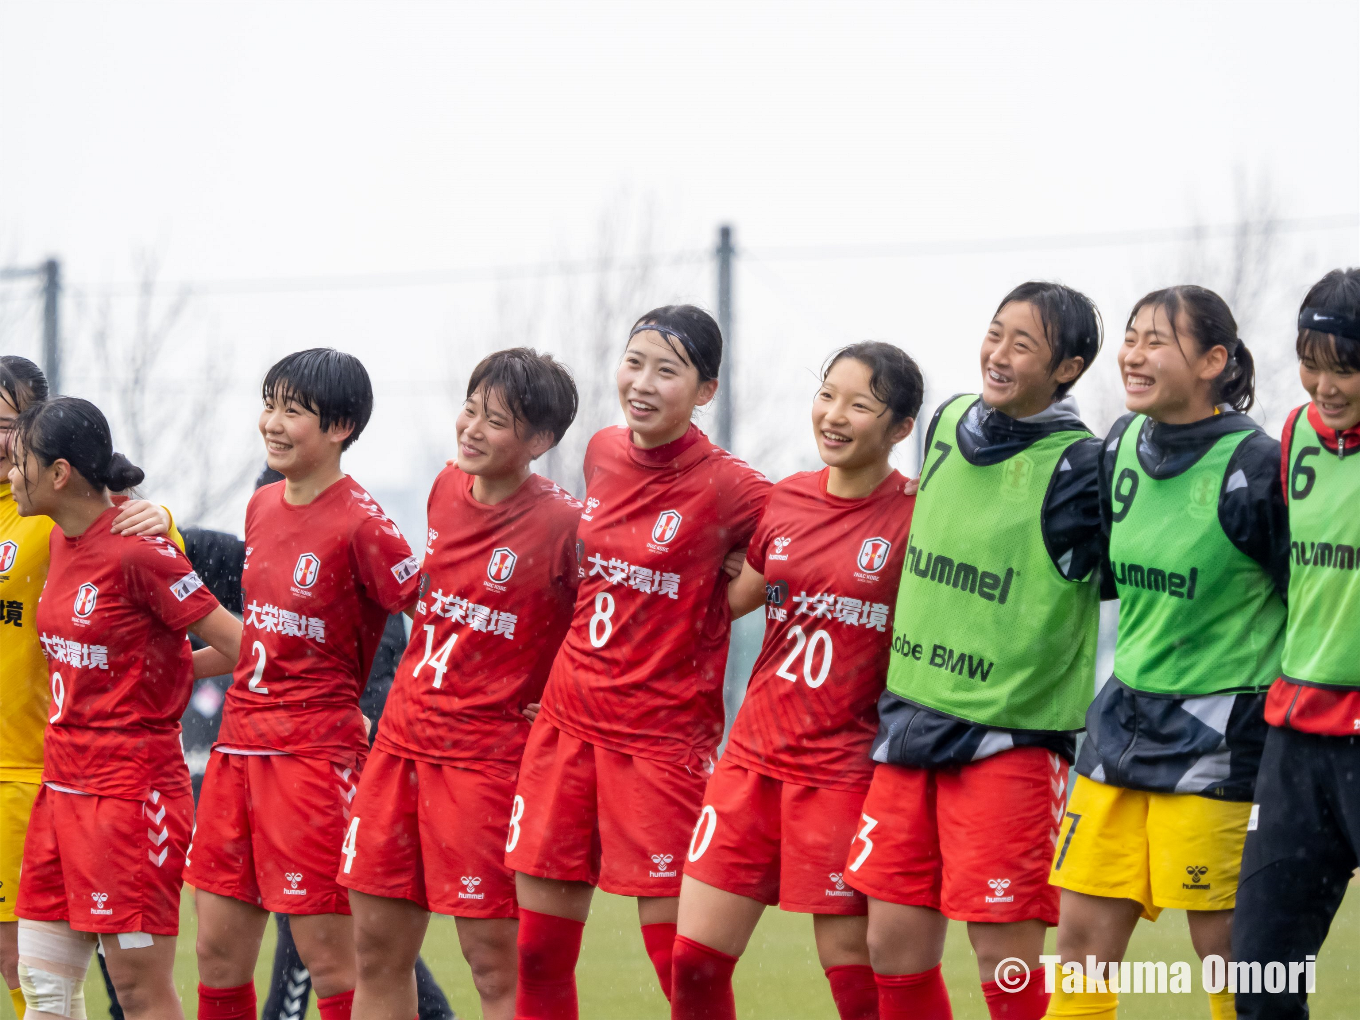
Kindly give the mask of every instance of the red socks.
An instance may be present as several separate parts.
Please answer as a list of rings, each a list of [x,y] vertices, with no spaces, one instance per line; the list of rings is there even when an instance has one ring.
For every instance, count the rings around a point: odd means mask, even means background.
[[[200,982],[198,986],[198,1016],[203,1020],[256,1020],[256,994],[253,982],[227,988],[211,988]]]
[[[938,965],[929,971],[904,975],[875,975],[879,998],[879,1020],[952,1020],[953,1015],[943,978],[941,966]]]
[[[736,1020],[732,976],[738,959],[682,936],[675,936],[672,963],[671,1020]]]
[[[840,965],[831,967],[825,971],[840,1020],[879,1020],[879,996],[874,973],[869,965]]]
[[[1030,970],[1028,983],[1021,990],[1012,992],[1004,989],[993,980],[982,985],[991,1020],[1041,1020],[1047,1011],[1050,995],[1044,989],[1044,976],[1042,970]]]
[[[579,1015],[574,973],[580,950],[584,923],[521,908],[519,915],[518,946],[518,976],[515,1011],[516,1020],[578,1020]]]
[[[655,923],[640,926],[646,951],[657,974],[664,995],[669,1000],[671,996],[671,984],[672,956],[677,927],[675,923]]]
[[[350,1020],[354,995],[354,989],[322,998],[317,997],[317,1006],[321,1020]]]

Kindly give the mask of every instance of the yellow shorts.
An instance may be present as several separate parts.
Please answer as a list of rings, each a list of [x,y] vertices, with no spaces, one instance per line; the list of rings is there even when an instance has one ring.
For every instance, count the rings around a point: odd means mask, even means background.
[[[1162,909],[1221,910],[1233,909],[1251,803],[1214,800],[1194,794],[1157,793],[1125,789],[1078,776],[1071,790],[1059,835],[1049,881],[1055,886],[1091,895],[1135,900],[1143,906],[1143,916],[1155,921]]]
[[[19,886],[20,869],[29,819],[40,784],[0,780],[0,923],[16,921],[15,904]]]

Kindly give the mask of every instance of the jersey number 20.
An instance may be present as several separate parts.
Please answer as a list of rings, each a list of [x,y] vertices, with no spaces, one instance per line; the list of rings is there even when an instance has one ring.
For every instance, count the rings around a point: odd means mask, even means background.
[[[777,671],[777,675],[795,683],[798,678],[789,670],[801,653],[803,659],[802,674],[807,685],[813,689],[819,688],[826,680],[832,664],[833,654],[833,646],[831,636],[825,630],[815,630],[809,639],[799,624],[790,628],[788,638],[795,640],[795,645]],[[813,671],[819,645],[825,645],[815,676]]]

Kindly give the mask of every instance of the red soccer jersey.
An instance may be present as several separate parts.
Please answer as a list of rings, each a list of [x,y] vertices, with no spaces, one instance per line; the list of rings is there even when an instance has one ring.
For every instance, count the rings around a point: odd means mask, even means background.
[[[359,701],[388,616],[412,604],[417,597],[419,566],[401,532],[367,493],[347,475],[305,506],[286,503],[282,481],[258,489],[247,507],[245,534],[246,556],[242,579],[245,614],[240,657],[227,695],[217,747],[292,753],[352,766],[368,751]]]
[[[905,477],[895,471],[865,499],[843,499],[826,493],[828,470],[795,474],[777,484],[748,552],[747,561],[766,577],[766,625],[764,641],[724,754],[745,768],[791,783],[845,790],[868,790],[874,767],[868,752],[878,724],[876,703],[884,689],[892,636],[892,618],[916,496],[904,494]]]
[[[624,753],[696,767],[708,764],[723,730],[722,686],[730,627],[724,559],[731,550],[748,544],[772,485],[757,471],[709,441],[695,426],[681,439],[651,451],[636,448],[626,427],[607,428],[593,436],[585,457],[586,507],[580,518],[577,547],[582,577],[570,629],[555,659],[544,696],[544,712],[555,725],[578,738]]]
[[[427,504],[428,537],[411,640],[398,668],[379,728],[376,747],[389,753],[422,761],[477,769],[514,780],[530,726],[521,709],[540,698],[551,663],[571,618],[578,581],[575,540],[582,505],[551,481],[533,474],[510,498],[489,507],[472,497],[473,478],[451,465],[436,478]]]
[[[58,527],[50,535],[50,570],[34,620],[49,664],[51,698],[44,750],[44,782],[85,793],[140,800],[154,789],[167,794],[189,791],[190,780],[181,749],[179,721],[192,690],[193,672],[186,626],[206,616],[219,606],[182,552],[167,538],[114,535],[109,529],[119,509],[107,509],[80,537],[67,538]]]

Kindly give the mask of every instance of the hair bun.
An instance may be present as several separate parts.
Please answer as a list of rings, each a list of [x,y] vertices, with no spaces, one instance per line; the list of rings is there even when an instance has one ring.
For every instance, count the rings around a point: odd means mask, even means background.
[[[123,492],[140,484],[146,478],[143,470],[132,463],[127,457],[115,451],[111,456],[104,474],[103,482],[108,489],[117,492]]]

